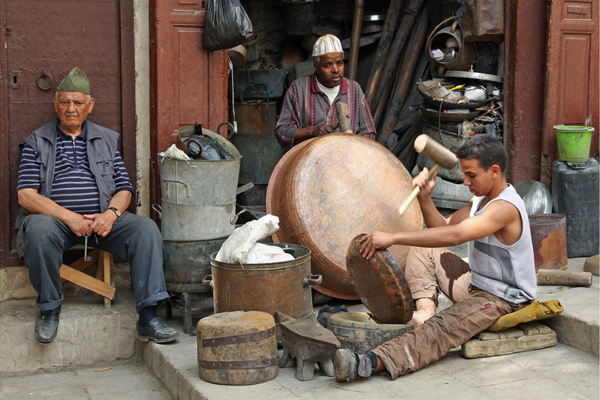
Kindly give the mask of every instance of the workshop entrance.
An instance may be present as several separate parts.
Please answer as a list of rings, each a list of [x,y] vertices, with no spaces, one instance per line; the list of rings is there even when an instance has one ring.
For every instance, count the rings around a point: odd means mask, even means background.
[[[135,108],[134,83],[133,0],[112,0],[99,1],[69,0],[61,1],[41,0],[0,0],[0,41],[5,44],[0,50],[0,150],[4,156],[0,160],[0,195],[4,200],[0,206],[0,263],[2,267],[23,264],[11,251],[14,222],[19,209],[16,191],[20,158],[18,146],[31,132],[55,117],[53,97],[61,80],[75,65],[85,71],[90,80],[92,95],[97,101],[89,120],[121,133],[119,148],[131,179],[135,180]],[[135,196],[131,204],[136,204]]]

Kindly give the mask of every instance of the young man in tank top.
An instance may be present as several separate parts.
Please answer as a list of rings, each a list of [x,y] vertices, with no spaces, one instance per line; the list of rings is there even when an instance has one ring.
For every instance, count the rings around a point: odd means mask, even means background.
[[[392,379],[417,370],[442,357],[451,349],[460,345],[492,325],[500,316],[518,310],[534,300],[537,288],[533,250],[527,213],[523,201],[504,177],[507,156],[501,142],[490,135],[477,135],[457,150],[457,156],[464,175],[464,183],[474,195],[469,205],[446,218],[436,208],[430,195],[435,185],[435,174],[429,181],[427,168],[414,178],[413,184],[421,188],[418,199],[427,229],[416,231],[390,233],[375,231],[364,237],[360,248],[364,258],[371,259],[376,249],[385,249],[392,245],[413,245],[407,259],[406,276],[416,307],[412,318],[416,325],[414,330],[382,344],[367,354],[356,354],[346,349],[337,350],[335,357],[335,372],[337,381],[351,381],[369,376],[378,371],[388,371]],[[468,242],[469,264],[445,248]],[[436,314],[436,301],[440,290],[455,304]]]

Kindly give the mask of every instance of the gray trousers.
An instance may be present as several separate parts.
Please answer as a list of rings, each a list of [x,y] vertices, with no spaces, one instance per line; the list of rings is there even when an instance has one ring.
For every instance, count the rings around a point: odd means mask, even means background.
[[[130,262],[132,279],[136,302],[136,311],[140,311],[145,307],[169,298],[166,288],[163,267],[163,242],[159,229],[151,219],[126,212],[114,224],[110,233],[105,237],[93,234],[88,239],[88,246],[107,251]],[[64,251],[77,244],[84,244],[84,237],[78,237],[60,220],[45,214],[32,214],[26,218],[23,225],[24,233],[24,259],[29,272],[30,281],[38,294],[36,305],[43,311],[54,309],[60,305],[63,299],[61,279],[59,269],[62,263]]]

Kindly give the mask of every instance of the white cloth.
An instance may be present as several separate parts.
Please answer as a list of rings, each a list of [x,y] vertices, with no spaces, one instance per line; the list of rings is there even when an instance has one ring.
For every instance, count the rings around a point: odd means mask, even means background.
[[[331,88],[330,88],[323,85],[317,80],[317,85],[320,91],[327,95],[330,105],[333,105],[334,101],[338,94],[340,89],[341,84]]]

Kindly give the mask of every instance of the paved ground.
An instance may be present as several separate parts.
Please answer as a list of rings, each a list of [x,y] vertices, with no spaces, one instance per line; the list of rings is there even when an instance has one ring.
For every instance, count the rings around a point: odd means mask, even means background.
[[[302,382],[294,378],[294,368],[281,369],[275,380],[252,386],[229,386],[210,384],[199,379],[197,366],[196,337],[183,334],[181,317],[171,322],[183,335],[172,345],[141,344],[132,360],[101,364],[81,369],[31,375],[0,377],[0,400],[43,399],[48,400],[71,399],[144,399],[210,400],[259,398],[264,399],[374,399],[424,399],[463,400],[467,398],[504,399],[600,399],[600,376],[598,352],[599,289],[598,277],[594,277],[592,288],[540,287],[540,298],[558,298],[566,309],[564,314],[549,321],[557,320],[554,328],[563,342],[552,348],[502,356],[477,359],[463,359],[457,348],[440,360],[415,373],[390,381],[383,373],[366,380],[350,383],[338,383],[332,378],[324,376],[317,371],[314,380]],[[570,260],[571,268],[580,269],[583,262],[579,260]],[[100,371],[104,367],[113,368]]]
[[[93,367],[59,372],[22,376],[0,377],[0,399],[11,400],[23,400],[27,399],[44,400],[102,400],[116,399],[139,400],[169,400],[174,399],[169,392],[143,362],[139,356],[124,362],[97,365]]]

